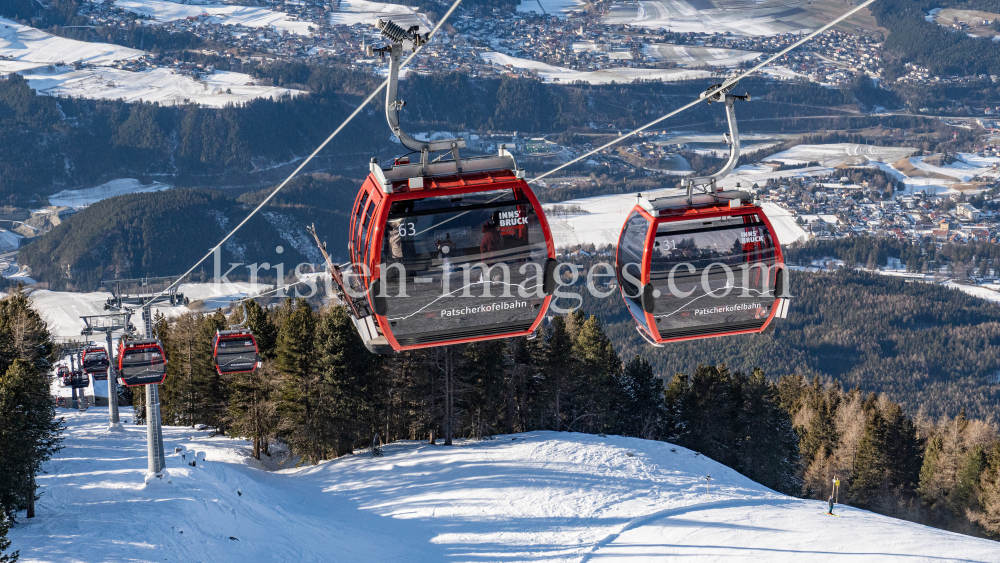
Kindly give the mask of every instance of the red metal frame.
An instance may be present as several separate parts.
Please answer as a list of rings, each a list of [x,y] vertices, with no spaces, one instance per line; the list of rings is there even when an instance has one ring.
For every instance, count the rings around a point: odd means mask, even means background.
[[[363,278],[365,287],[369,287],[372,280],[379,277],[378,266],[381,260],[383,230],[392,204],[399,201],[512,189],[519,190],[534,208],[546,241],[548,258],[555,259],[555,249],[550,228],[540,203],[527,183],[522,179],[517,178],[511,170],[502,170],[446,176],[424,179],[425,189],[410,189],[406,181],[394,183],[392,194],[384,194],[376,180],[371,174],[363,184],[352,212],[351,241],[356,237],[358,227],[354,225],[358,205],[365,190],[370,193],[367,206],[376,205],[363,248],[355,248],[352,261],[366,264],[370,275]],[[530,335],[537,330],[547,312],[552,296],[548,295],[544,299],[536,319],[528,330],[495,335],[455,339],[433,343],[402,346],[394,337],[388,320],[385,316],[375,315],[379,329],[395,351],[402,351]],[[372,311],[376,310],[368,295],[369,302]],[[365,215],[364,209],[360,217],[362,222]]]
[[[638,204],[631,210],[637,212],[651,222],[644,245],[640,282],[642,287],[650,282],[651,250],[655,241],[657,228],[660,224],[701,218],[708,219],[719,217],[757,214],[763,221],[774,242],[775,250],[775,265],[784,268],[784,262],[780,242],[771,223],[761,208],[753,205],[744,205],[737,208],[733,208],[727,203],[694,208],[682,208],[675,211],[662,209],[660,217],[654,217]],[[759,329],[737,330],[722,332],[716,334],[666,338],[661,337],[653,314],[643,312],[649,337],[658,344],[746,334],[759,333],[765,331],[776,315],[776,307],[772,307],[767,319]],[[630,312],[642,331],[641,324],[629,308]],[[622,230],[619,235],[619,241],[627,225],[623,224]],[[620,287],[623,299],[625,298],[624,289]],[[616,252],[616,270],[619,268]]]
[[[218,361],[218,346],[220,339],[225,338],[242,339],[249,336],[254,345],[255,354],[259,355],[259,348],[255,337],[249,330],[241,333],[236,334],[220,335],[217,331],[213,344],[213,358],[218,375],[225,375],[219,370]],[[244,373],[253,373],[257,369],[256,364],[253,369],[227,372],[227,374]]]

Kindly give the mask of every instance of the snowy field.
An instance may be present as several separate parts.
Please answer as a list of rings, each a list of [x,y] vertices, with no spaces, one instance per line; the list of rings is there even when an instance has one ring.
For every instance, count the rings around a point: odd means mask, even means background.
[[[593,71],[579,71],[555,66],[542,62],[519,58],[496,52],[487,52],[479,54],[483,59],[494,64],[502,66],[509,65],[516,68],[537,70],[538,76],[546,82],[564,82],[584,81],[591,84],[630,83],[635,80],[655,80],[672,81],[709,78],[713,76],[712,72],[701,70],[664,69],[619,68]]]
[[[85,325],[79,316],[107,314],[103,308],[105,303],[112,294],[105,292],[67,292],[43,290],[32,291],[30,297],[54,336],[58,338],[78,338]],[[178,291],[191,301],[190,305],[174,307],[155,307],[157,311],[170,318],[195,310],[209,312],[216,309],[229,306],[232,302],[253,293],[255,294],[273,287],[263,284],[252,287],[249,283],[233,282],[228,285],[209,283],[181,284]],[[308,287],[303,286],[300,291],[308,294]]]
[[[79,316],[106,314],[103,305],[112,294],[105,292],[67,292],[43,290],[35,290],[29,295],[54,336],[58,338],[78,338],[84,325]],[[269,290],[275,286],[261,283],[254,285],[244,282],[223,283],[182,283],[178,288],[178,292],[190,300],[189,306],[168,307],[153,307],[159,312],[170,318],[192,311],[210,312],[216,309],[227,307],[234,301]],[[296,288],[286,289],[287,295],[294,297],[300,295],[308,296],[312,290],[310,284],[314,284],[320,295],[332,295],[332,289],[324,286],[329,277],[320,272],[303,274],[306,281],[296,287],[301,294],[295,294]],[[285,277],[285,286],[296,281],[293,274]]]
[[[0,74],[19,71],[24,69],[59,62],[70,64],[77,61],[97,65],[109,65],[113,61],[135,59],[142,55],[143,51],[112,44],[85,42],[54,36],[31,27],[22,25],[8,19],[0,18],[0,57],[12,57],[14,61],[0,61]],[[22,63],[19,69],[15,63]]]
[[[833,143],[818,145],[798,145],[786,151],[781,152],[767,158],[768,161],[775,161],[790,164],[803,164],[815,161],[826,167],[834,168],[841,165],[864,165],[872,161],[890,163],[910,156],[918,149],[905,147],[886,147],[846,143]]]
[[[828,22],[812,8],[806,9],[801,2],[771,1],[745,3],[719,0],[642,0],[638,2],[620,2],[613,4],[610,11],[602,20],[609,24],[626,24],[654,29],[664,28],[674,32],[730,33],[745,36],[808,32]]]
[[[626,218],[636,203],[636,194],[620,194],[570,200],[543,206],[547,211],[552,205],[571,206],[578,206],[586,212],[572,215],[547,216],[556,247],[561,248],[592,243],[599,247],[609,245],[616,245]],[[764,203],[762,207],[774,226],[778,240],[782,244],[789,244],[800,239],[808,239],[809,235],[797,224],[789,211],[772,203]],[[646,193],[645,196],[662,197],[682,194],[682,189],[669,189]],[[743,188],[749,188],[750,184],[744,184]]]
[[[330,17],[330,24],[335,25],[352,25],[360,23],[374,25],[378,19],[388,19],[405,28],[415,25],[421,26],[420,32],[425,33],[431,30],[435,24],[424,14],[409,6],[363,0],[340,0],[340,12],[333,12]]]
[[[56,206],[79,207],[85,207],[102,200],[115,196],[133,193],[145,193],[162,191],[171,189],[172,186],[157,182],[146,185],[135,179],[128,178],[114,180],[93,188],[74,190],[64,190],[48,197],[49,203]]]
[[[517,7],[517,12],[553,15],[564,18],[567,12],[584,9],[588,3],[582,0],[521,0],[521,2]]]
[[[622,437],[546,432],[502,436],[483,442],[459,440],[451,447],[403,441],[386,446],[384,458],[372,458],[364,452],[318,465],[266,471],[279,460],[256,461],[249,456],[250,444],[185,427],[162,427],[170,482],[143,486],[146,463],[145,427],[125,424],[123,432],[107,433],[107,408],[93,407],[83,413],[59,408],[67,427],[64,447],[38,477],[41,495],[34,520],[22,519],[9,535],[23,562],[158,561],[228,561],[475,562],[665,561],[676,555],[691,563],[726,560],[773,562],[833,561],[885,563],[911,561],[1000,562],[999,544],[840,506],[837,517],[827,516],[825,503],[782,496],[703,456],[669,444]],[[206,458],[193,468],[186,463],[196,451]],[[711,495],[706,490],[704,476],[712,476]],[[174,453],[176,446],[185,448],[187,460]],[[123,422],[131,418],[131,408],[122,408]]]
[[[285,95],[300,95],[302,91],[266,86],[257,86],[251,76],[241,73],[218,71],[199,80],[164,67],[135,73],[110,67],[114,61],[139,58],[144,52],[111,44],[84,42],[56,37],[35,29],[0,18],[0,56],[13,57],[14,60],[0,60],[0,76],[14,72],[21,74],[38,93],[46,95],[95,99],[158,102],[163,105],[195,103],[210,107],[221,107],[231,103],[239,104],[255,98],[278,98]],[[96,67],[76,70],[70,65],[78,60]]]
[[[157,22],[166,22],[207,15],[203,21],[213,24],[230,25],[240,25],[253,28],[272,28],[294,34],[307,36],[311,35],[310,22],[299,21],[289,14],[259,7],[221,4],[203,4],[193,5],[163,0],[115,0],[115,6],[131,12],[150,17]]]
[[[743,62],[755,60],[761,53],[749,51],[698,46],[655,44],[651,44],[644,47],[644,54],[652,60],[658,62],[673,62],[680,66],[698,66],[706,64],[712,66],[735,67]]]
[[[231,103],[240,104],[255,98],[277,99],[284,95],[295,96],[304,92],[285,88],[255,85],[253,78],[247,74],[225,71],[217,71],[200,79],[178,73],[168,68],[158,68],[140,72],[133,72],[106,67],[86,68],[75,70],[71,67],[42,67],[20,72],[37,93],[55,96],[115,100],[157,102],[163,105],[180,105],[195,103],[208,107],[222,107]],[[0,74],[4,65],[0,61]]]

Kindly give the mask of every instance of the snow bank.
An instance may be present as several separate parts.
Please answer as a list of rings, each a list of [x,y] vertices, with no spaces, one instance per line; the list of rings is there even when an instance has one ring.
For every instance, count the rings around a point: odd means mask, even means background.
[[[561,18],[566,18],[566,13],[576,10],[580,10],[586,7],[586,3],[581,0],[521,0],[521,2],[517,7],[517,12],[555,15]]]
[[[766,160],[792,164],[802,164],[815,161],[826,167],[832,168],[845,164],[867,164],[873,161],[887,163],[891,163],[909,156],[918,149],[907,147],[886,147],[847,143],[829,143],[831,144],[812,145],[804,144],[796,146],[767,158]]]
[[[158,68],[140,72],[121,70],[109,66],[115,61],[135,59],[143,55],[143,51],[109,44],[84,42],[53,36],[39,30],[0,18],[0,56],[13,58],[0,61],[0,76],[15,72],[21,74],[38,93],[55,96],[158,102],[164,105],[195,103],[211,107],[222,107],[230,103],[242,103],[255,98],[277,98],[285,95],[298,96],[302,91],[266,86],[257,86],[251,76],[240,73],[221,71],[197,79],[168,68]],[[79,61],[96,67],[77,69],[68,65]]]
[[[73,207],[85,207],[101,200],[120,195],[135,193],[147,193],[167,190],[173,187],[159,182],[154,182],[148,185],[144,185],[136,179],[127,178],[114,180],[93,188],[76,190],[64,190],[48,197],[50,205]]]
[[[360,454],[317,465],[269,472],[249,456],[250,444],[186,427],[162,427],[171,485],[143,487],[146,469],[145,428],[126,424],[122,433],[107,433],[107,408],[92,407],[84,413],[59,409],[67,424],[65,446],[38,477],[42,495],[35,519],[22,521],[9,535],[24,561],[330,561],[476,562],[481,561],[663,561],[676,554],[693,563],[721,560],[796,562],[822,560],[883,563],[898,560],[1000,561],[996,542],[933,529],[846,507],[838,507],[839,518],[826,515],[826,503],[791,498],[775,493],[701,455],[669,444],[619,437],[546,432],[501,436],[485,442],[458,440],[453,448],[409,441],[387,445],[383,459]],[[188,466],[191,451],[207,454],[195,467]],[[131,408],[122,408],[122,419],[131,420]],[[706,475],[712,475],[710,496],[705,487]]]
[[[730,33],[735,35],[748,36],[807,32],[817,28],[829,21],[829,16],[820,13],[818,9],[790,5],[786,2],[749,3],[717,2],[694,0],[644,0],[634,3],[615,3],[602,19],[607,24],[626,24],[653,29],[668,29],[675,32]]]
[[[239,104],[255,98],[265,98],[276,99],[285,95],[294,96],[304,93],[297,90],[266,86],[257,86],[251,76],[237,72],[217,71],[200,79],[166,68],[158,68],[140,72],[134,72],[105,67],[75,69],[71,67],[44,67],[21,72],[31,87],[41,94],[65,97],[69,96],[93,99],[122,99],[129,102],[139,101],[158,102],[162,105],[179,105],[194,103],[209,107],[222,107],[230,103]],[[4,69],[4,63],[0,60],[0,75]]]
[[[269,27],[295,34],[307,36],[313,33],[308,29],[312,24],[306,21],[297,21],[284,12],[275,11],[260,7],[216,4],[189,5],[163,0],[116,0],[115,6],[139,14],[152,17],[156,22],[166,22],[207,15],[205,19],[208,23],[227,25],[240,25],[256,28],[265,28]]]
[[[63,62],[69,64],[77,61],[97,65],[107,65],[117,60],[127,60],[137,58],[142,55],[143,51],[112,44],[85,42],[54,36],[37,29],[19,24],[9,19],[0,18],[0,57],[12,57],[14,61],[0,61],[0,75],[9,72],[16,72],[39,65],[27,65],[23,63],[34,63],[45,64]]]
[[[563,82],[584,81],[591,84],[628,83],[638,79],[645,80],[653,80],[674,81],[707,78],[713,76],[712,72],[701,70],[629,68],[625,67],[593,71],[579,71],[555,66],[542,62],[519,58],[496,52],[486,52],[479,54],[483,59],[491,63],[503,66],[509,65],[514,68],[537,70],[538,76],[546,82]]]

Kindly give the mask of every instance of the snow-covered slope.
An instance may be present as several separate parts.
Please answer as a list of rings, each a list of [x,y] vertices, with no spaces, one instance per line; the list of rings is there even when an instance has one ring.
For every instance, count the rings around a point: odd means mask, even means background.
[[[48,197],[49,203],[54,206],[85,207],[107,198],[125,194],[154,192],[170,189],[172,186],[155,181],[147,185],[143,185],[139,180],[128,178],[114,180],[92,188],[75,190],[64,190]]]
[[[117,0],[115,6],[125,10],[153,18],[156,22],[168,22],[193,17],[208,16],[203,19],[208,23],[226,25],[242,25],[246,27],[259,28],[273,27],[278,30],[300,35],[312,35],[309,29],[312,24],[307,21],[298,21],[286,13],[253,6],[217,4],[201,4],[193,5],[165,0]]]
[[[453,448],[409,441],[388,445],[382,459],[360,454],[321,464],[270,472],[248,457],[248,444],[178,426],[163,428],[171,484],[145,486],[145,428],[127,425],[122,433],[105,432],[107,409],[93,407],[85,413],[63,410],[68,426],[65,447],[38,478],[42,494],[36,519],[20,523],[9,535],[24,561],[336,561],[366,562],[663,561],[675,554],[687,562],[718,561],[957,561],[1000,562],[1000,544],[933,529],[841,506],[838,518],[825,515],[825,503],[781,496],[702,456],[668,444],[619,437],[543,432],[498,437],[490,442],[459,441]],[[176,445],[207,453],[207,460],[192,468],[173,452]],[[704,476],[712,475],[711,497],[706,492]]]
[[[712,73],[706,70],[668,69],[651,69],[620,67],[594,71],[579,71],[555,66],[542,62],[510,56],[502,53],[494,52],[484,52],[479,55],[486,61],[497,65],[523,69],[533,69],[537,71],[539,77],[546,82],[572,82],[580,80],[593,84],[630,83],[636,79],[647,80],[677,81],[712,77]]]
[[[14,72],[21,74],[38,93],[54,96],[133,101],[141,100],[168,105],[195,103],[211,107],[222,107],[230,103],[239,104],[255,98],[277,98],[302,94],[299,90],[267,86],[258,86],[251,76],[242,73],[219,71],[198,79],[169,68],[158,68],[137,72],[114,68],[115,62],[140,58],[145,52],[116,45],[80,41],[59,37],[0,17],[0,59],[0,77]],[[78,69],[70,65],[75,61],[90,65]]]

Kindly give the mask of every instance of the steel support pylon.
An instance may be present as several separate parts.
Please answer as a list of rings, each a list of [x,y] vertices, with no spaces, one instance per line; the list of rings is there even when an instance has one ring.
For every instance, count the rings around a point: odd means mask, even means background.
[[[106,332],[107,342],[107,350],[109,361],[109,366],[107,370],[108,394],[109,420],[109,427],[114,428],[120,428],[120,423],[117,399],[117,386],[116,375],[114,365],[113,339],[111,330]]]
[[[159,477],[165,468],[165,458],[161,426],[158,384],[145,385],[147,435],[148,473]],[[143,307],[143,316],[145,327],[146,338],[152,338],[152,323],[151,306],[148,304]]]

